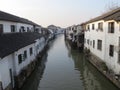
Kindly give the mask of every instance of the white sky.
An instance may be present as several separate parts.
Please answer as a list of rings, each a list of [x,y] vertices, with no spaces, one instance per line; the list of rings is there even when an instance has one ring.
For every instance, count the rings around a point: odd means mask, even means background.
[[[26,18],[33,21],[34,22],[46,27],[47,26],[53,24],[58,26],[65,27],[75,24],[79,24],[92,18],[99,15],[105,11],[106,7],[116,4],[114,5],[120,5],[120,0],[0,0],[0,10],[16,15],[21,17]]]

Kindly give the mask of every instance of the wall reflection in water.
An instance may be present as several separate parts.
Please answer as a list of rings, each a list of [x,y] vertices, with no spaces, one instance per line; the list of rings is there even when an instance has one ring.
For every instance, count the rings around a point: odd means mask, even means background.
[[[68,51],[68,56],[71,57],[74,62],[74,67],[77,72],[80,76],[80,78],[83,82],[83,83],[85,90],[117,90],[119,89],[115,86],[108,80],[98,71],[97,70],[97,69],[90,64],[85,57],[84,54],[79,52],[79,51],[72,49],[68,42],[66,41],[65,43],[67,48],[69,52]]]
[[[39,61],[36,69],[29,78],[26,82],[25,85],[19,90],[38,90],[38,88],[39,84],[44,72],[45,68],[46,65],[45,65],[47,61],[47,55],[48,55],[46,52],[42,59],[40,63]]]
[[[43,57],[41,57],[43,58],[39,60],[38,64],[36,69],[29,78],[24,85],[20,90],[38,90],[39,86],[40,83],[44,73],[45,69],[48,56],[48,51],[53,48],[53,44],[54,44],[56,39],[52,41],[51,41],[47,47],[46,51]]]
[[[76,50],[72,49],[67,41],[64,41],[64,37],[62,36],[58,36],[58,38],[49,43],[47,50],[41,61],[41,62],[38,63],[38,67],[30,77],[21,90],[118,90],[118,88],[117,88],[110,82],[89,63],[85,58],[83,53],[80,53]]]

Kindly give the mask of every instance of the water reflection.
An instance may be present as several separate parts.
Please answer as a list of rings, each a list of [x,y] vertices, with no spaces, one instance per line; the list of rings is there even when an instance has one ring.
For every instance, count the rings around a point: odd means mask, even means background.
[[[68,56],[70,56],[74,62],[74,67],[77,72],[77,74],[81,75],[80,76],[80,80],[84,81],[83,82],[83,84],[85,88],[85,90],[118,90],[118,88],[116,87],[110,82],[102,75],[101,74],[101,73],[96,70],[96,68],[91,65],[85,58],[83,53],[79,53],[78,51],[71,48],[68,42],[65,42],[67,48],[69,52],[68,51]]]
[[[79,75],[78,77],[74,71],[74,63],[71,59],[70,57],[69,59],[67,52],[68,54],[68,50],[67,50],[65,45],[64,38],[65,37],[61,36],[57,39],[56,39],[52,49],[51,48],[48,52],[48,62],[47,62],[45,71],[42,80],[41,78],[41,83],[39,83],[39,87],[38,90],[79,90],[81,88],[83,90],[84,88],[82,84],[82,82],[83,81],[79,80]]]
[[[47,60],[47,58],[48,54],[46,53],[45,53],[42,59],[43,60],[39,60],[42,62],[38,62],[38,65],[36,69],[29,78],[26,82],[25,85],[19,90],[38,90],[38,88],[40,81],[43,76],[43,75],[45,68]]]
[[[38,66],[38,67],[31,76],[30,78],[25,85],[22,90],[117,90],[117,88],[112,84],[103,76],[86,60],[83,53],[79,53],[78,51],[71,48],[68,42],[64,41],[64,37],[62,36],[60,36],[50,43],[49,44],[48,49]]]

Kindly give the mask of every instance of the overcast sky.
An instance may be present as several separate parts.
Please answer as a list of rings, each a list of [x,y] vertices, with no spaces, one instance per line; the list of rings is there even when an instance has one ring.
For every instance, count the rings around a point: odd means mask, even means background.
[[[120,4],[120,0],[0,0],[0,10],[16,15],[21,17],[26,18],[35,22],[45,27],[52,24],[63,27],[66,27],[75,24],[79,24],[97,16],[101,14],[110,7],[115,5],[119,6]]]

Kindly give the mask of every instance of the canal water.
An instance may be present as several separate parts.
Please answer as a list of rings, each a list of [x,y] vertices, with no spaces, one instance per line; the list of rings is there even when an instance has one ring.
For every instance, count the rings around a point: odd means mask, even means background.
[[[25,84],[21,90],[118,90],[118,88],[117,88],[110,82],[100,73],[85,59],[84,54],[79,52],[79,51],[72,49],[68,43],[64,39],[64,35],[59,35],[57,38],[48,45],[48,49],[43,57],[39,63],[37,68],[30,77]]]

